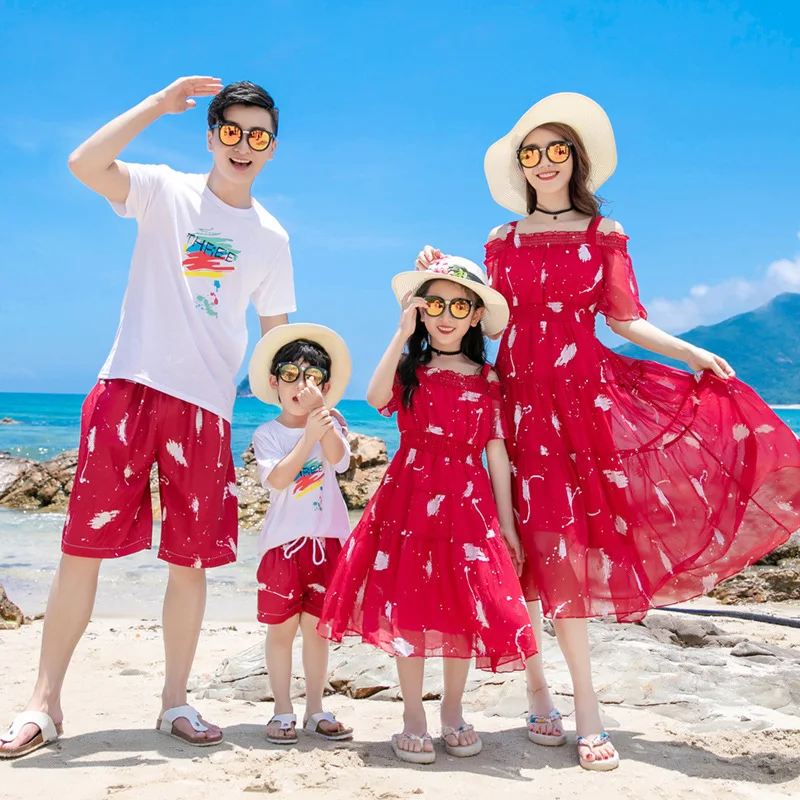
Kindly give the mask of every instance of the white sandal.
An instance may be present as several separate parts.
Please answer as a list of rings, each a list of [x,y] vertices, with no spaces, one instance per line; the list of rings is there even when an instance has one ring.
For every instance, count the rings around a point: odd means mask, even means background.
[[[48,714],[38,711],[24,711],[16,716],[7,733],[0,735],[0,742],[7,743],[15,740],[23,727],[27,724],[33,724],[39,728],[39,733],[27,742],[12,750],[6,749],[0,749],[0,759],[11,759],[18,758],[35,751],[57,740],[63,733],[62,723],[56,724]]]
[[[613,756],[606,758],[596,758],[588,759],[581,753],[580,748],[585,747],[589,749],[589,754],[594,755],[594,749],[611,743],[610,738],[606,732],[603,732],[593,737],[584,737],[578,736],[576,741],[578,748],[580,766],[585,769],[592,771],[609,771],[618,767],[620,762],[619,756],[615,749]]]
[[[429,752],[424,750],[425,742],[433,742],[430,734],[426,733],[421,737],[414,734],[404,732],[400,734],[394,734],[391,739],[391,745],[395,755],[400,760],[408,763],[421,764],[430,764],[435,762],[436,754],[433,748]],[[418,752],[399,748],[399,741],[403,739],[410,742],[420,741],[422,749]]]
[[[459,734],[474,731],[474,726],[470,724],[465,724],[456,729],[449,726],[442,726],[442,741],[448,754],[455,757],[470,757],[479,754],[482,750],[482,741],[479,737],[474,743],[467,745],[450,745],[447,741],[448,735],[453,735],[458,739]]]
[[[184,718],[188,720],[194,732],[205,732],[210,729],[200,721],[199,713],[193,706],[185,705],[165,710],[157,721],[156,730],[161,733],[172,736],[188,744],[198,747],[207,747],[217,745],[222,742],[224,737],[221,732],[218,738],[198,738],[174,728],[174,722],[178,719]]]
[[[312,735],[315,735],[330,741],[340,741],[352,738],[353,729],[345,726],[337,732],[328,732],[323,729],[319,723],[326,722],[330,724],[338,724],[335,715],[329,712],[319,712],[311,716],[304,724],[304,731]]]
[[[529,740],[539,745],[546,746],[560,746],[565,744],[567,740],[566,734],[564,733],[562,719],[560,712],[555,708],[546,716],[534,714],[530,714],[527,725],[528,727],[528,736]],[[531,725],[542,725],[549,724],[560,729],[562,733],[556,734],[548,734],[537,732],[531,730]]]
[[[298,738],[295,730],[297,719],[295,713],[275,714],[267,724],[267,728],[278,722],[282,731],[293,730],[293,736],[285,736],[277,737],[266,733],[266,738],[270,743],[283,745],[296,743]]]

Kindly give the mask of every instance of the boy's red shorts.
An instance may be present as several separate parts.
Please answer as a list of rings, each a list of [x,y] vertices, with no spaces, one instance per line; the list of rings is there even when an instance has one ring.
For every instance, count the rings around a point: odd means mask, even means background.
[[[305,537],[283,545],[272,548],[263,555],[257,573],[258,585],[258,621],[270,624],[279,624],[302,612],[320,617],[327,589],[334,572],[337,560],[342,548],[339,540],[335,538],[318,539]]]
[[[83,403],[78,463],[62,539],[62,549],[65,554],[94,558],[114,558],[152,547],[152,511],[149,484],[152,463],[158,464],[162,526],[158,557],[172,564],[201,568],[225,564],[236,560],[238,533],[238,507],[234,466],[230,446],[230,424],[221,417],[190,403],[138,383],[120,379],[100,380]]]

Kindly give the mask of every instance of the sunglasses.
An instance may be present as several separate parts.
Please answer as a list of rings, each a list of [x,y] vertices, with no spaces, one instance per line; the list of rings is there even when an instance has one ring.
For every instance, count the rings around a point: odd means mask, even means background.
[[[275,138],[274,134],[267,130],[260,128],[256,128],[249,130],[242,129],[238,124],[230,122],[223,122],[219,124],[211,126],[211,130],[218,130],[219,139],[222,144],[231,147],[239,143],[242,139],[243,135],[247,134],[247,142],[251,149],[260,152],[266,150]]]
[[[569,158],[571,153],[572,143],[567,141],[553,141],[545,147],[537,147],[533,145],[522,147],[517,151],[517,159],[521,166],[525,168],[532,168],[537,166],[542,160],[542,154],[546,152],[549,161],[553,164],[561,164],[566,162]]]
[[[293,383],[297,381],[302,373],[306,385],[312,384],[318,387],[327,382],[328,378],[328,374],[326,370],[322,368],[314,366],[307,366],[302,368],[292,362],[282,362],[277,365],[276,375],[283,381],[287,383]]]
[[[457,298],[447,301],[440,297],[436,296],[425,296],[426,307],[424,310],[427,315],[431,317],[437,317],[442,315],[447,307],[453,318],[460,320],[464,319],[469,316],[472,310],[473,304],[471,300],[464,298]]]

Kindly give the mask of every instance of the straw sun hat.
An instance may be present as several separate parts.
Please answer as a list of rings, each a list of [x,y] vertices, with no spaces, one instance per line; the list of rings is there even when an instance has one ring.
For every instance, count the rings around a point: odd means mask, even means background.
[[[342,399],[350,378],[352,367],[351,359],[347,346],[342,337],[329,328],[321,325],[309,323],[293,323],[278,326],[269,331],[257,344],[249,363],[249,380],[252,393],[265,403],[280,406],[279,394],[270,384],[270,372],[274,356],[283,346],[299,339],[307,340],[319,345],[327,352],[331,359],[330,380],[330,387],[324,398],[326,406],[333,407]]]
[[[502,331],[508,323],[509,313],[507,302],[500,293],[489,287],[487,278],[483,270],[473,262],[459,256],[443,256],[430,264],[427,269],[402,272],[392,278],[392,288],[398,301],[402,305],[404,296],[410,291],[415,295],[422,285],[431,280],[448,280],[466,287],[480,297],[485,308],[481,323],[484,333],[489,337]]]
[[[617,163],[615,139],[609,118],[600,105],[586,96],[575,93],[565,92],[551,95],[541,100],[527,110],[508,134],[490,146],[485,157],[484,167],[491,194],[498,204],[516,213],[527,216],[527,182],[517,159],[517,151],[525,138],[535,128],[552,123],[567,124],[579,134],[590,159],[588,186],[593,194],[613,173]]]

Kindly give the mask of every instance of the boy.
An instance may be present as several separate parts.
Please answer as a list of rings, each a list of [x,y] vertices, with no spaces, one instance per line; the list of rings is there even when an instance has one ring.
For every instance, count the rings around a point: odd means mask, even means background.
[[[150,465],[158,463],[163,517],[159,556],[170,564],[164,607],[165,680],[157,729],[198,747],[222,742],[221,729],[204,721],[186,701],[186,688],[204,613],[206,593],[205,568],[236,560],[237,508],[234,466],[230,449],[230,422],[235,394],[234,378],[243,358],[247,340],[245,312],[251,298],[261,319],[262,334],[284,322],[295,307],[291,259],[286,231],[251,195],[253,180],[274,156],[279,113],[267,91],[247,81],[224,87],[216,77],[181,78],[104,126],[71,154],[68,165],[77,178],[107,199],[120,216],[136,218],[139,229],[119,326],[110,355],[83,407],[78,469],[63,534],[63,556],[51,590],[44,625],[38,678],[31,700],[0,742],[0,758],[18,758],[58,738],[62,731],[61,687],[73,652],[92,613],[100,561],[150,548],[152,528],[149,486]],[[187,175],[162,166],[130,164],[116,159],[133,138],[161,116],[193,108],[197,96],[211,96],[206,144],[214,159],[210,175]]]
[[[345,342],[331,330],[320,325],[296,324],[275,328],[258,343],[249,365],[251,391],[264,402],[280,406],[281,415],[256,429],[253,442],[261,483],[270,490],[270,504],[259,539],[261,561],[258,571],[258,620],[267,624],[266,663],[274,698],[274,715],[266,727],[266,739],[275,744],[289,744],[297,741],[296,720],[290,697],[293,641],[299,626],[303,636],[303,661],[306,692],[304,730],[330,740],[350,739],[353,732],[321,709],[327,673],[328,643],[315,631],[341,546],[350,533],[348,514],[335,474],[349,467],[350,450],[340,424],[328,411],[343,395],[352,367]]]

